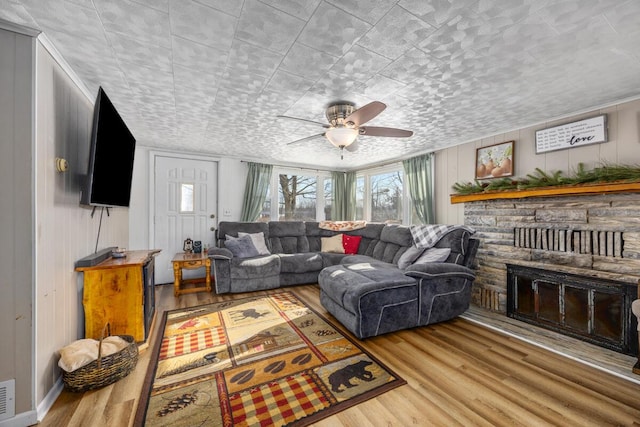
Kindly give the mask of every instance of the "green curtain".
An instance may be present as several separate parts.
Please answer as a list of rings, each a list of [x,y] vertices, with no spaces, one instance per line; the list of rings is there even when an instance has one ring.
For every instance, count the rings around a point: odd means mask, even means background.
[[[356,172],[352,171],[345,174],[345,187],[346,199],[345,220],[356,220]]]
[[[332,183],[333,203],[331,209],[331,218],[336,221],[345,220],[355,220],[356,204],[356,172],[334,172],[331,173]]]
[[[243,205],[240,220],[249,222],[256,221],[259,217],[262,208],[265,201],[270,182],[273,165],[248,162],[248,172],[243,201]]]
[[[403,161],[403,165],[405,172],[405,179],[416,215],[423,224],[431,224],[435,221],[435,216],[433,204],[433,184],[432,180],[433,160],[432,152],[424,155],[408,159]]]

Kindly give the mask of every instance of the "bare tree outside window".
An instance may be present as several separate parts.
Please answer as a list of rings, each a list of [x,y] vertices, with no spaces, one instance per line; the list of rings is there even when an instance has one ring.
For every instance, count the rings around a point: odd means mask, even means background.
[[[399,171],[392,172],[371,176],[371,220],[374,222],[385,222],[402,223],[403,209],[402,211],[403,193],[403,174]]]
[[[317,184],[315,176],[304,176],[280,174],[279,179],[280,190],[279,191],[279,220],[310,220],[315,221],[316,217],[316,186]]]

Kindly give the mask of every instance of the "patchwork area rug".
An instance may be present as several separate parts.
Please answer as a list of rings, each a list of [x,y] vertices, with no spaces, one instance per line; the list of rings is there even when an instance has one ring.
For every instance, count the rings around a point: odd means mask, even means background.
[[[156,343],[136,416],[136,425],[157,426],[253,426],[306,425],[406,383],[399,377],[305,304],[293,292],[279,292],[266,296],[259,296],[165,312],[160,330],[163,335]]]

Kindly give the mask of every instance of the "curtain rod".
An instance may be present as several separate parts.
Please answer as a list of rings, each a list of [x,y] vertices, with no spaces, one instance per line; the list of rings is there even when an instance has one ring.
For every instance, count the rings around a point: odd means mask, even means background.
[[[360,170],[367,170],[379,168],[387,166],[393,164],[401,164],[405,160],[410,158],[422,156],[428,154],[434,155],[434,152],[426,152],[428,153],[419,154],[406,157],[380,164],[373,165]],[[332,171],[341,172],[350,172],[345,170],[323,169],[318,169],[308,168],[296,166],[291,166],[274,164],[268,163],[275,167],[294,169],[302,170],[306,170],[318,172],[334,172]],[[245,160],[240,160],[241,162],[246,163],[261,163],[259,162]]]
[[[329,169],[323,170],[325,169],[318,169],[308,168],[296,166],[281,165],[277,164],[267,163],[275,167],[291,169],[304,170],[306,170],[318,172],[333,172],[331,171],[346,172],[344,171]],[[241,162],[246,163],[260,163],[260,162],[241,160]]]

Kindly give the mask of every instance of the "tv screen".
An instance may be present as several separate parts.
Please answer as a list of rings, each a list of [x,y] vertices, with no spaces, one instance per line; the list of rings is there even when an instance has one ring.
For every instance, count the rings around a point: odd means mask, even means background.
[[[135,149],[135,139],[102,88],[100,86],[94,107],[93,124],[90,145],[90,153],[87,177],[80,203],[84,205],[113,207],[117,206],[128,207],[130,202],[131,186]]]

